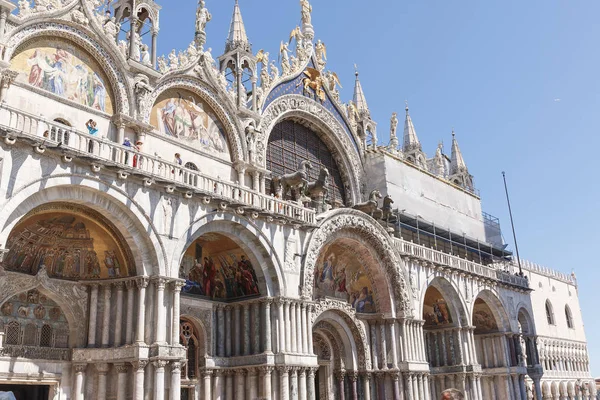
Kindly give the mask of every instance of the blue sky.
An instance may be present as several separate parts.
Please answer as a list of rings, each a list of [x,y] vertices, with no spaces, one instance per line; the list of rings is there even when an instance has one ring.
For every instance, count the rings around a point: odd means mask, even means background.
[[[432,156],[438,142],[443,140],[448,153],[453,126],[467,164],[481,193],[484,211],[501,218],[505,239],[513,246],[500,171],[507,171],[521,257],[567,273],[574,269],[579,282],[579,292],[592,361],[592,376],[600,376],[600,320],[596,315],[598,282],[598,260],[592,254],[599,241],[597,226],[600,220],[597,150],[600,146],[600,26],[600,4],[597,0],[561,1],[554,0],[454,1],[403,1],[313,0],[313,23],[316,34],[327,46],[328,68],[337,72],[343,82],[342,97],[346,102],[352,95],[354,64],[358,64],[361,80],[373,117],[379,124],[380,141],[387,144],[390,114],[396,110],[402,116],[405,99],[409,102],[412,117],[425,152]],[[262,48],[276,55],[280,43],[300,21],[298,1],[285,0],[240,0],[244,21],[255,52]],[[162,6],[158,53],[167,54],[171,48],[184,49],[193,38],[196,0],[158,1]],[[205,0],[214,18],[207,27],[207,47],[212,47],[215,58],[223,51],[234,0]]]

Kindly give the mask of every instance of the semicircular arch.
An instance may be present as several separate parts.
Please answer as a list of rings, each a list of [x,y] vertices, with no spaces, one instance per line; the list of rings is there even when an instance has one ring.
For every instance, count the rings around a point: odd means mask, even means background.
[[[58,22],[33,22],[27,23],[15,30],[7,41],[5,54],[3,60],[9,62],[25,46],[33,40],[43,37],[47,37],[52,39],[61,38],[79,46],[90,54],[98,64],[109,80],[114,100],[114,114],[123,114],[130,115],[135,108],[132,102],[134,98],[133,88],[123,73],[117,66],[121,65],[119,57],[114,54],[114,49],[107,49],[105,45],[100,43],[92,37],[91,33],[77,25],[62,20]]]
[[[354,240],[366,248],[377,266],[369,266],[366,272],[372,276],[378,276],[383,278],[374,288],[379,311],[390,315],[407,316],[412,313],[409,289],[406,278],[403,272],[402,261],[393,250],[389,235],[381,225],[367,215],[357,210],[339,209],[325,214],[320,226],[311,236],[306,248],[306,254],[302,272],[302,295],[307,298],[313,298],[314,280],[314,272],[322,250],[329,244],[341,238]]]
[[[280,260],[270,242],[258,228],[246,219],[229,213],[210,213],[193,222],[180,238],[179,242],[173,253],[173,263],[172,270],[177,270],[186,250],[198,239],[204,235],[212,233],[221,234],[232,240],[246,253],[255,269],[259,279],[259,288],[262,296],[277,296],[282,294],[286,286],[285,278]]]
[[[267,164],[267,150],[269,137],[275,126],[282,121],[291,119],[308,125],[325,142],[339,166],[348,199],[353,205],[362,201],[360,191],[365,180],[364,172],[358,151],[347,134],[344,128],[331,112],[321,105],[301,95],[285,95],[274,100],[265,110],[259,126],[256,141],[257,161],[261,167],[266,168]]]
[[[507,332],[512,330],[509,316],[506,310],[507,309],[500,299],[500,298],[496,293],[489,289],[484,289],[475,295],[474,300],[471,304],[470,314],[473,319],[477,300],[482,300],[489,308],[497,324],[500,331],[505,331]]]
[[[2,206],[3,212],[0,216],[0,243],[6,243],[11,232],[24,215],[48,203],[76,204],[85,206],[108,217],[123,237],[132,253],[137,275],[155,275],[168,276],[166,268],[167,263],[162,242],[150,218],[146,215],[143,207],[132,199],[126,192],[101,180],[87,176],[67,174],[47,177],[30,182],[16,191]]]
[[[204,82],[197,78],[184,75],[168,76],[164,81],[159,82],[155,89],[149,94],[144,103],[142,114],[142,118],[146,123],[150,123],[150,118],[152,110],[160,95],[171,89],[175,89],[179,88],[187,90],[193,93],[208,104],[215,113],[218,119],[223,125],[231,154],[232,161],[242,160],[248,157],[243,156],[247,154],[246,143],[242,136],[243,129],[238,124],[237,119],[232,116],[235,114],[226,108],[227,102],[221,101],[216,93]]]
[[[435,288],[443,297],[446,302],[450,304],[450,315],[453,321],[461,326],[466,326],[470,325],[467,313],[467,304],[460,294],[459,288],[455,284],[444,277],[433,274],[428,277],[421,289],[420,304],[421,305],[420,316],[424,314],[427,292],[429,288]]]

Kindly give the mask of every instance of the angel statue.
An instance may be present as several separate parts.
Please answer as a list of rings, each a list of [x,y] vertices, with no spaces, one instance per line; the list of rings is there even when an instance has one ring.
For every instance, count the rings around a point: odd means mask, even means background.
[[[209,12],[205,6],[205,0],[199,0],[196,17],[196,33],[200,33],[200,32],[204,33],[207,23],[212,19],[212,15]]]
[[[271,62],[270,68],[271,72],[271,78],[273,81],[277,79],[279,76],[279,70],[276,65],[276,63],[274,60],[272,61]]]
[[[262,63],[264,67],[265,65],[268,66],[269,64],[269,52],[265,52],[265,51],[261,49],[257,54],[256,57],[256,62],[258,63]]]
[[[288,44],[282,41],[280,45],[280,49],[281,65],[283,73],[284,76],[290,73],[291,68],[290,64],[289,55],[289,51]]]
[[[326,47],[322,41],[320,40],[319,39],[315,45],[315,55],[319,64],[323,63],[323,65],[324,65],[327,59],[326,52]]]
[[[328,88],[333,94],[333,92],[337,92],[337,86],[342,87],[341,83],[338,76],[335,72],[329,71],[324,75],[327,79],[328,83]]]
[[[308,0],[300,0],[301,11],[301,15],[302,23],[305,25],[311,25],[311,19],[312,7]]]

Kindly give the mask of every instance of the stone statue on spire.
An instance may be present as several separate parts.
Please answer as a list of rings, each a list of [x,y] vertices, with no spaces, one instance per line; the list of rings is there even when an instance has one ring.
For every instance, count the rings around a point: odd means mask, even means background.
[[[203,46],[206,42],[206,33],[205,31],[207,23],[212,19],[212,16],[208,10],[205,5],[205,0],[199,0],[197,9],[196,18],[196,48],[202,50]]]
[[[308,0],[300,0],[301,10],[302,24],[305,25],[311,25],[311,19],[312,7]]]

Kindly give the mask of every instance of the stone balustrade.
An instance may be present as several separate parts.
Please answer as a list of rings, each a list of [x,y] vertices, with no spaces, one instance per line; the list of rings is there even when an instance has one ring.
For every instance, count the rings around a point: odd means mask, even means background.
[[[394,238],[395,247],[400,253],[429,261],[437,265],[446,266],[455,269],[463,271],[467,273],[496,281],[510,285],[528,289],[530,284],[526,278],[508,273],[502,270],[496,268],[483,265],[478,263],[420,245],[405,240],[400,238]]]
[[[310,225],[316,225],[316,211],[290,201],[283,200],[222,179],[211,177],[199,171],[194,171],[175,163],[167,161],[157,156],[141,153],[130,147],[126,147],[100,136],[93,136],[78,130],[17,109],[5,104],[0,104],[0,129],[6,131],[8,143],[18,137],[26,138],[38,144],[37,149],[39,153],[52,148],[59,149],[66,156],[90,159],[99,165],[117,169],[120,177],[124,179],[129,175],[138,175],[145,179],[146,184],[159,183],[180,190],[190,197],[195,194],[210,199],[220,200],[248,210],[297,221]]]

